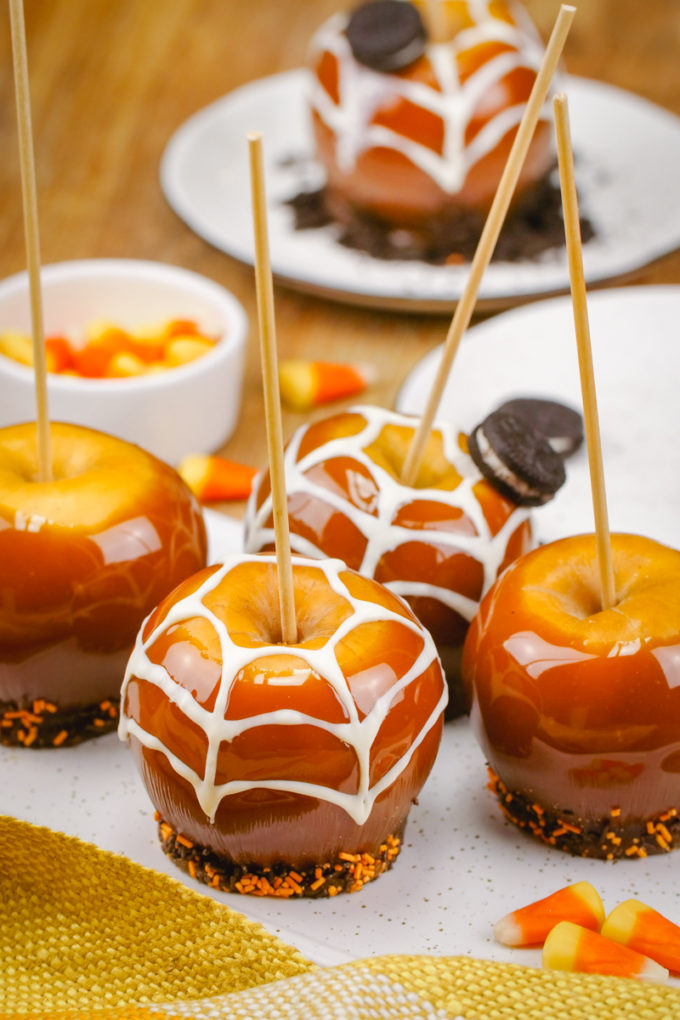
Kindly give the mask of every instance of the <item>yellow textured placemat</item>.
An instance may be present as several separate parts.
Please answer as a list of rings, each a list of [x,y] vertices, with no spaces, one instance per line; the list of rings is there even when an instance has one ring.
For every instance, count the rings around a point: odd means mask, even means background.
[[[0,818],[0,1017],[4,1020],[149,1020],[164,1018],[203,1020],[413,1020],[463,1017],[467,1020],[670,1020],[680,1019],[680,992],[674,988],[622,979],[545,972],[532,968],[461,957],[393,956],[372,958],[332,968],[320,968],[240,914],[174,880],[78,840],[10,818]]]

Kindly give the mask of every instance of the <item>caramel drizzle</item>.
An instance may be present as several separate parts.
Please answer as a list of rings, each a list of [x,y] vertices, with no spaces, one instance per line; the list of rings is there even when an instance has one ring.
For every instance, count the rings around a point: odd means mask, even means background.
[[[361,152],[374,147],[388,148],[401,153],[435,181],[444,192],[454,194],[461,189],[471,167],[493,150],[507,132],[520,123],[525,103],[505,108],[490,119],[467,145],[465,139],[466,131],[481,96],[517,67],[537,71],[542,57],[542,46],[532,24],[518,11],[522,24],[516,26],[494,16],[489,10],[492,0],[469,0],[468,9],[475,27],[462,30],[448,43],[428,43],[425,53],[441,91],[399,75],[378,72],[355,61],[344,31],[349,16],[336,14],[322,26],[313,41],[313,57],[325,51],[335,55],[338,65],[338,89],[340,101],[337,105],[316,78],[311,89],[311,106],[336,137],[336,157],[341,170],[351,173]],[[404,99],[441,118],[443,125],[443,145],[441,154],[382,125],[370,123],[378,109]],[[456,55],[485,42],[503,42],[513,47],[486,62],[463,82],[459,80]],[[550,120],[547,108],[542,121]]]
[[[499,531],[493,536],[473,489],[483,479],[474,462],[458,445],[458,431],[451,423],[439,422],[432,432],[441,436],[445,458],[463,478],[454,490],[406,487],[368,456],[365,451],[377,438],[383,427],[388,424],[414,429],[415,419],[377,407],[357,406],[348,412],[362,415],[367,423],[358,434],[333,440],[312,450],[298,461],[298,452],[308,426],[304,426],[294,434],[285,452],[286,481],[288,494],[302,493],[318,499],[347,516],[368,541],[359,570],[364,575],[373,576],[382,557],[406,542],[419,541],[466,553],[483,566],[483,595],[495,580],[506,553],[508,540],[513,533],[531,514],[527,508],[515,508]],[[310,480],[308,473],[312,468],[336,456],[350,457],[361,463],[373,477],[378,491],[378,502],[375,515],[362,510],[341,496]],[[415,499],[434,501],[460,511],[472,521],[476,535],[430,529],[425,532],[393,523],[400,508]],[[385,586],[402,597],[424,596],[436,599],[470,621],[477,611],[478,601],[449,588],[434,584],[409,580],[386,581]],[[246,548],[251,551],[273,543],[274,534],[267,522],[271,515],[271,498],[267,497],[259,509],[255,510],[259,483],[256,483],[246,514]],[[295,552],[308,556],[322,557],[326,553],[311,541],[292,532],[291,545]]]
[[[217,587],[233,568],[247,561],[260,565],[275,564],[274,556],[232,556],[194,592],[175,604],[161,623],[143,640],[141,628],[122,685],[119,736],[123,741],[133,734],[145,747],[162,752],[176,773],[193,785],[198,804],[212,821],[222,800],[229,795],[260,788],[290,792],[324,800],[343,808],[357,824],[363,824],[369,816],[376,798],[401,775],[419,745],[439,719],[448,699],[444,679],[438,704],[405,753],[373,787],[369,781],[371,749],[377,735],[397,696],[438,659],[431,636],[416,622],[375,603],[364,601],[352,596],[339,575],[348,568],[339,560],[295,560],[297,564],[314,567],[323,573],[331,589],[350,604],[353,611],[321,649],[307,649],[300,646],[265,645],[249,649],[234,643],[224,622],[204,604],[203,598]],[[360,772],[357,793],[349,794],[318,784],[289,780],[233,780],[218,785],[216,779],[220,746],[252,727],[310,725],[326,731],[354,748]],[[286,654],[306,662],[311,669],[331,684],[346,713],[347,723],[331,723],[296,710],[281,709],[236,720],[225,718],[230,691],[237,676],[250,663],[265,656]],[[424,644],[410,669],[377,701],[361,721],[347,681],[340,669],[335,653],[336,646],[349,632],[366,623],[381,620],[394,621],[421,636]],[[199,616],[211,623],[220,641],[222,663],[228,663],[229,677],[223,674],[213,710],[208,711],[196,702],[190,692],[175,682],[164,666],[150,661],[148,651],[160,635],[174,625]],[[126,690],[132,676],[156,685],[206,736],[208,746],[203,778],[158,739],[126,714]]]

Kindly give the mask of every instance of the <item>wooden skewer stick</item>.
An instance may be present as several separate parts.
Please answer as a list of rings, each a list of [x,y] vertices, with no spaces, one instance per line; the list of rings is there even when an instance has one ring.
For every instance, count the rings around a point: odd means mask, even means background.
[[[602,608],[606,610],[612,607],[616,600],[599,424],[583,263],[579,214],[570,131],[567,98],[563,93],[554,98],[554,108],[559,170],[575,329],[584,415],[584,423],[590,476],[595,525],[597,557],[601,589]]]
[[[270,471],[280,607],[282,643],[294,645],[297,641],[297,626],[295,614],[293,578],[285,480],[283,438],[279,390],[272,276],[269,252],[264,175],[261,134],[251,131],[247,136],[249,150],[255,249],[255,270],[268,452]]]
[[[520,173],[570,27],[576,8],[568,5],[562,5],[559,12],[541,64],[476,249],[464,289],[455,311],[445,342],[440,364],[424,411],[404,462],[401,480],[404,485],[413,485],[418,472],[426,444],[459,343],[470,321],[483,274],[492,256]]]
[[[33,141],[32,136],[30,99],[23,0],[9,0],[17,116],[22,193],[32,329],[34,376],[37,411],[38,462],[38,482],[51,481],[52,477],[47,386],[47,376],[40,271],[40,250]]]
[[[431,41],[435,43],[442,43],[447,41],[447,27],[444,9],[443,0],[426,0],[425,11],[425,20]]]

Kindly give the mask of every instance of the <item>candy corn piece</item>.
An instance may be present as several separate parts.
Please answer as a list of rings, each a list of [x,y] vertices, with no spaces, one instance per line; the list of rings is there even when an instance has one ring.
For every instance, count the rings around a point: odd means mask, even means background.
[[[363,392],[371,380],[369,367],[355,364],[287,359],[279,362],[279,382],[282,401],[294,410],[305,411],[320,405]]]
[[[602,935],[568,921],[560,921],[547,936],[543,949],[542,962],[543,968],[594,974],[641,978],[660,981],[668,978],[668,971],[652,959]]]
[[[216,455],[195,454],[186,456],[178,465],[178,472],[200,501],[205,502],[224,501],[244,499],[250,495],[253,479],[257,472],[254,468],[234,462]]]
[[[680,974],[680,926],[676,925],[654,909],[635,899],[629,899],[617,906],[607,917],[601,930],[603,935],[649,957],[676,974]]]
[[[599,931],[605,915],[602,901],[597,891],[590,883],[583,881],[562,888],[548,896],[512,912],[499,920],[494,927],[494,936],[499,943],[509,946],[524,946],[541,945],[552,928],[561,920],[568,920],[594,931]]]

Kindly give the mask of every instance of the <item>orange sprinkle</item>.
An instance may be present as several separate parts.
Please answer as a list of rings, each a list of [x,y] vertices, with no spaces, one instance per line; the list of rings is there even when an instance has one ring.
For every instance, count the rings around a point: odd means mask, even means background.
[[[63,729],[52,739],[53,746],[60,746],[67,739],[68,735],[68,730]]]
[[[194,844],[192,841],[182,835],[176,835],[176,842],[185,847],[189,849],[193,848]]]
[[[96,727],[100,728],[106,725],[106,721],[98,718],[94,718],[93,722]]]
[[[335,886],[330,886],[328,889],[328,896],[331,897],[335,896],[338,892],[339,891],[337,887]]]
[[[310,890],[315,891],[321,887],[325,883],[326,879],[322,876],[317,878],[315,882],[310,885]]]
[[[670,832],[663,822],[659,822],[657,826],[657,831],[669,845],[672,843],[673,838]]]
[[[197,876],[196,866],[193,860],[188,861],[188,869],[189,873],[194,880]]]
[[[302,876],[298,873],[295,871],[290,871],[288,875],[298,883],[302,882]]]

